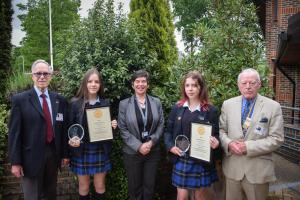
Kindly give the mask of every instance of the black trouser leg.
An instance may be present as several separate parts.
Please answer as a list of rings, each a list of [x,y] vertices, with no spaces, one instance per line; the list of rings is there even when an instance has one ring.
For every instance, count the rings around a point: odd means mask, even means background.
[[[143,171],[143,200],[152,200],[154,199],[155,189],[155,184],[157,168],[159,162],[160,156],[160,152],[158,151],[153,151],[149,153],[144,162]]]
[[[99,193],[95,192],[95,200],[105,200],[105,192],[103,193]]]
[[[128,187],[129,199],[132,200],[143,200],[143,187],[142,182],[143,176],[142,172],[143,164],[143,156],[141,155],[134,155],[123,153],[124,166],[125,166],[128,182]]]
[[[79,194],[79,200],[90,200],[89,194],[88,194],[84,196]]]

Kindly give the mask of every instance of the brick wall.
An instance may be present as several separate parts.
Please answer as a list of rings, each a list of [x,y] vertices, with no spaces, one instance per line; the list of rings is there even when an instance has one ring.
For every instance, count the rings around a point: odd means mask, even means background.
[[[278,34],[284,31],[287,31],[288,22],[288,18],[294,14],[300,11],[300,0],[266,0],[266,22],[265,35],[267,55],[267,61],[271,71],[270,78],[270,85],[274,86],[275,96],[275,100],[279,102],[283,106],[292,107],[293,98],[295,98],[295,103],[294,107],[300,108],[300,66],[282,66],[285,73],[292,79],[296,82],[296,98],[293,94],[292,83],[279,70],[275,68],[274,62],[276,58],[277,52],[278,38]],[[300,118],[299,111],[294,111],[294,116],[292,116],[292,111],[288,109],[283,109],[283,114],[285,118],[285,142],[282,146],[278,151],[281,155],[282,154],[296,162],[300,162],[300,123],[296,121],[299,124],[289,125],[292,121],[290,118],[293,117]],[[272,81],[275,79],[275,82]]]
[[[59,174],[58,178],[57,195],[57,200],[76,200],[78,195],[77,194],[77,190],[78,186],[74,176],[68,169],[64,168]],[[6,200],[22,200],[23,198],[23,194],[21,188],[20,179],[14,177],[10,172],[10,165],[8,164],[4,164],[5,175],[0,179],[0,185],[4,188],[3,199]]]
[[[270,77],[270,84],[272,85],[274,77],[276,79],[275,92],[276,90],[275,99],[282,105],[292,107],[292,101],[294,97],[293,93],[292,84],[278,69],[275,69],[274,61],[272,61],[276,58],[277,52],[278,34],[282,32],[287,30],[288,22],[288,18],[294,14],[300,11],[300,0],[270,0],[266,2],[266,31],[265,35],[267,51],[267,55],[268,65],[270,68],[272,73]],[[286,66],[282,67],[288,76],[293,79],[296,83],[295,107],[300,107],[300,73],[299,66]],[[285,110],[283,115],[289,116],[293,113],[289,110]],[[295,115],[293,117],[299,118],[299,113],[295,111]],[[277,16],[274,14],[277,7]]]
[[[270,79],[270,84],[272,85],[274,77],[276,79],[275,90],[276,94],[275,99],[282,105],[292,107],[292,100],[294,97],[292,91],[292,85],[290,81],[277,69],[275,69],[274,60],[277,54],[278,36],[279,33],[287,30],[288,22],[288,18],[294,14],[300,11],[300,0],[270,0],[266,2],[266,31],[265,35],[267,52],[267,58],[268,64],[271,70]],[[300,107],[300,66],[283,66],[284,71],[296,82],[296,99],[296,103],[295,107]],[[285,111],[287,115],[291,115],[291,111]],[[275,9],[277,9],[277,17],[276,15]],[[299,117],[299,113],[297,113],[296,117]],[[277,1],[277,7],[275,6],[276,4]]]
[[[282,155],[286,158],[296,163],[300,164],[300,154],[299,156],[300,148],[300,128],[297,128],[293,126],[287,125],[284,127],[285,135],[285,141],[283,145],[279,148],[277,152]]]

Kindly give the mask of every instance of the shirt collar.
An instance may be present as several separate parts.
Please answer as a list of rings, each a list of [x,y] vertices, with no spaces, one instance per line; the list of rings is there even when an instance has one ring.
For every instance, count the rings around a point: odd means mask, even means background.
[[[184,102],[183,107],[187,107],[191,112],[193,112],[190,108],[188,102],[189,101],[185,101],[185,104]],[[201,111],[201,107],[200,104],[199,104],[194,111],[199,110],[197,111]]]
[[[98,95],[96,100],[89,101],[91,100],[88,101],[90,105],[95,105],[96,103],[100,103],[100,100]]]
[[[49,95],[47,87],[44,92],[40,92],[42,91],[38,88],[36,88],[38,87],[34,85],[34,89],[36,92],[39,98],[41,94],[45,94],[48,99],[49,97]]]
[[[257,97],[254,98],[250,100],[248,100],[244,97],[242,97],[242,100],[243,104],[246,104],[247,100],[250,104],[250,105],[255,101]]]

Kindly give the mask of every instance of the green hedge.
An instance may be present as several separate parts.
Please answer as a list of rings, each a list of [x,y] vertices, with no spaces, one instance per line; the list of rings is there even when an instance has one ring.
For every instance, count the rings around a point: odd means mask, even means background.
[[[4,173],[4,168],[3,168],[6,156],[7,142],[7,134],[8,130],[7,125],[7,121],[8,113],[6,105],[2,104],[0,104],[0,177],[2,177]],[[0,199],[3,199],[2,195],[3,193],[3,189],[4,188],[0,187]]]

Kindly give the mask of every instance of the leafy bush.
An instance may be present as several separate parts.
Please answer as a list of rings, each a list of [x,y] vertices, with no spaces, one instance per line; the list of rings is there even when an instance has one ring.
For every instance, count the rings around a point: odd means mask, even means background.
[[[121,138],[117,136],[114,140],[112,151],[110,157],[110,158],[112,162],[113,169],[108,173],[108,177],[106,179],[107,195],[108,199],[128,199],[125,197],[128,197],[127,182],[126,172],[125,171],[122,158],[122,142]]]
[[[241,70],[250,67],[254,68],[264,74],[268,69],[263,54],[265,49],[262,34],[258,24],[258,19],[255,11],[255,7],[253,3],[246,3],[246,1],[240,0],[230,0],[210,5],[210,22],[209,26],[205,23],[200,23],[198,30],[198,34],[202,39],[203,47],[198,56],[199,66],[209,84],[212,99],[216,105],[220,106],[224,100],[240,94],[237,88],[237,77]]]
[[[262,34],[259,27],[254,5],[241,0],[229,0],[215,3],[213,2],[209,5],[207,13],[208,17],[204,20],[197,23],[197,29],[195,29],[195,33],[201,41],[200,49],[197,53],[185,56],[181,63],[172,70],[175,73],[173,81],[179,83],[177,76],[178,71],[186,73],[191,70],[199,70],[203,75],[208,86],[211,100],[214,104],[220,108],[224,100],[240,94],[237,87],[237,78],[242,69],[251,67],[257,69],[262,76],[262,81],[265,87],[261,91],[262,94],[271,95],[270,89],[268,89],[267,79],[268,71],[264,54],[265,48]],[[205,21],[209,18],[209,22]],[[179,67],[183,69],[176,69]]]
[[[1,104],[0,107],[0,177],[2,177],[4,172],[3,165],[5,163],[7,144],[7,137],[8,133],[7,122],[8,113],[6,105]],[[3,198],[1,194],[3,194],[3,188],[0,187],[0,199],[2,199]]]
[[[32,82],[31,75],[29,74],[24,73],[17,71],[10,76],[8,80],[8,84],[6,94],[7,98],[11,95],[19,92],[29,88],[32,87]]]
[[[155,54],[151,55],[146,55],[145,50],[139,47],[139,43],[142,43],[140,36],[136,34],[135,27],[127,22],[125,15],[119,10],[118,14],[114,13],[113,1],[99,0],[95,2],[94,8],[90,10],[89,17],[72,28],[72,38],[69,38],[69,43],[64,43],[65,47],[58,52],[60,60],[58,61],[61,71],[61,77],[57,77],[60,81],[60,89],[63,94],[69,98],[75,95],[85,72],[92,67],[96,67],[102,75],[104,84],[105,97],[111,100],[112,117],[117,116],[118,106],[120,100],[131,95],[131,89],[130,78],[133,71],[139,69],[144,68],[149,71],[156,61]],[[123,199],[127,196],[127,182],[121,157],[121,139],[115,139],[112,154],[113,170],[108,174],[107,195],[109,199]]]

